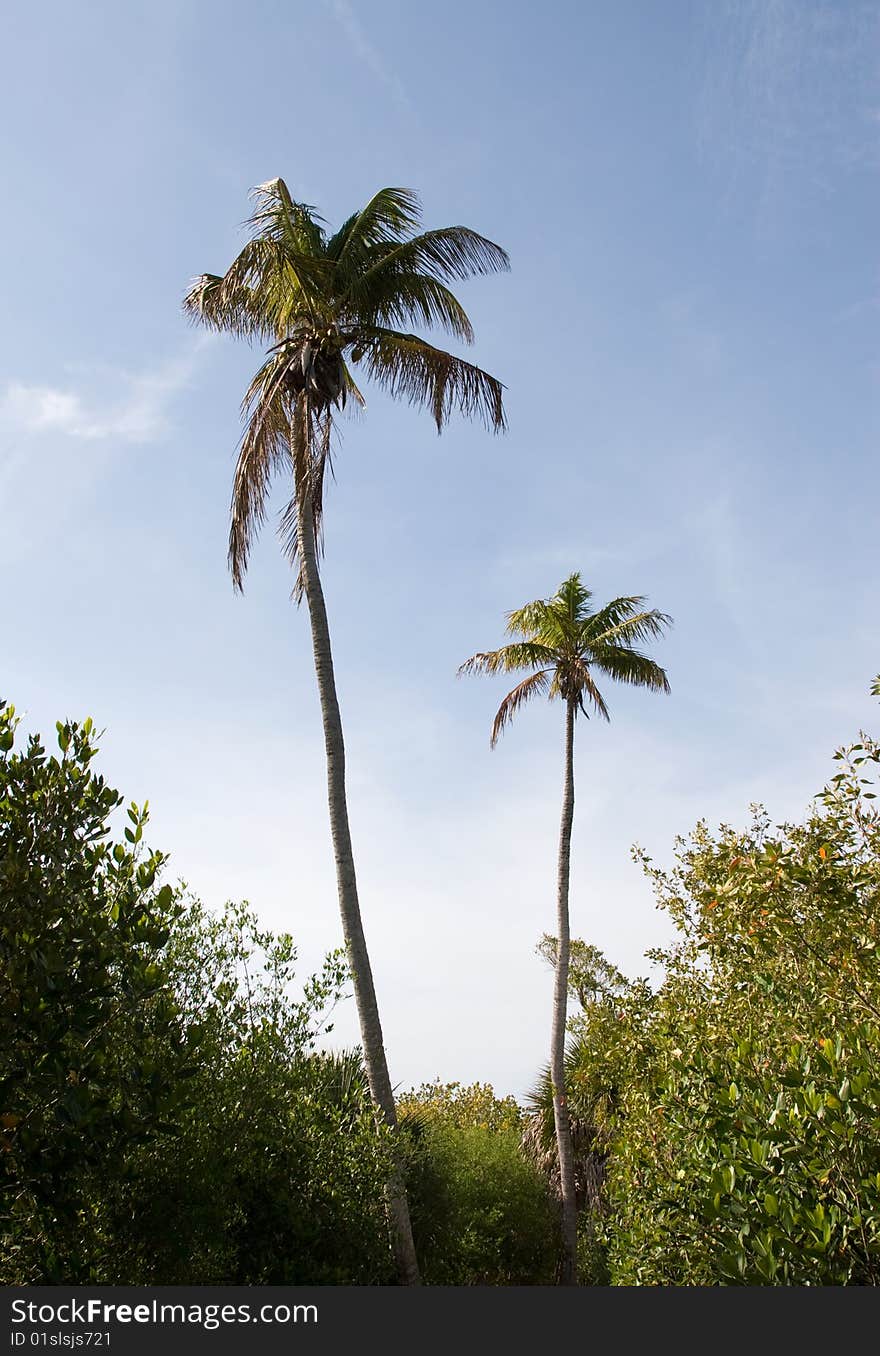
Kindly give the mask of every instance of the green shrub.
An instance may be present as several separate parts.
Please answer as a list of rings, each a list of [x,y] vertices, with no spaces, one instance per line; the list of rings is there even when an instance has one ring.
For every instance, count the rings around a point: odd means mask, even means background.
[[[640,987],[621,1003],[613,1070],[622,1089],[613,1137],[606,1232],[612,1278],[618,1284],[738,1284],[838,1285],[880,1284],[880,828],[868,771],[880,763],[880,748],[865,738],[838,757],[842,767],[802,825],[783,825],[774,831],[761,811],[745,833],[726,828],[713,837],[704,824],[678,848],[678,866],[671,874],[648,868],[680,935],[677,944],[660,957],[666,965],[666,981],[653,997]]]
[[[156,885],[163,858],[141,848],[146,809],[131,805],[123,842],[110,844],[108,818],[122,800],[90,767],[97,748],[91,723],[58,725],[59,754],[50,757],[36,734],[17,751],[15,708],[0,703],[0,1200],[0,1276],[7,1284],[94,1280],[101,1232],[96,1196],[106,1172],[139,1145],[157,1141],[179,1114],[196,1055],[163,970],[168,941],[180,911],[172,889]]]
[[[14,710],[0,708],[0,1280],[7,1283],[188,1284],[385,1283],[392,1274],[383,1201],[388,1142],[376,1129],[357,1056],[316,1055],[315,1042],[348,976],[340,953],[333,954],[297,999],[292,990],[296,953],[291,938],[261,931],[247,905],[229,905],[219,918],[157,880],[165,858],[142,847],[146,808],[130,807],[123,842],[111,842],[110,817],[122,800],[91,768],[97,749],[91,722],[58,726],[59,754],[50,758],[36,735],[18,752]]]
[[[425,1282],[437,1285],[519,1285],[553,1283],[559,1234],[556,1209],[538,1172],[525,1158],[521,1149],[522,1121],[520,1109],[512,1098],[497,1099],[488,1085],[431,1084],[402,1099],[400,1107],[401,1124],[410,1143],[409,1192],[417,1250]]]

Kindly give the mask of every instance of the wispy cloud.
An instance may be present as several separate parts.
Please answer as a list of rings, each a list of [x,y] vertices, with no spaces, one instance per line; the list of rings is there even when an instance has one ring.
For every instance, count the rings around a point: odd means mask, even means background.
[[[187,385],[192,375],[200,346],[198,342],[186,352],[158,366],[136,373],[103,366],[76,370],[76,380],[56,385],[37,384],[14,380],[9,382],[0,399],[0,431],[5,435],[51,435],[89,441],[117,440],[134,443],[157,441],[167,433],[170,425],[169,407],[175,395]]]
[[[64,533],[69,549],[78,532],[86,541],[90,533],[82,516],[84,504],[126,448],[159,443],[173,433],[174,400],[192,379],[202,350],[213,341],[211,336],[199,336],[173,358],[136,372],[101,364],[70,365],[55,384],[13,380],[0,390],[0,463],[4,499],[18,510],[7,515],[0,541],[0,566],[11,562],[19,567],[23,558],[40,550],[45,533]],[[52,484],[53,494],[47,498],[46,485]]]
[[[795,0],[729,0],[708,10],[703,32],[707,63],[698,116],[698,130],[705,158],[726,185],[725,197],[733,204],[743,197],[745,178],[758,190],[757,206],[764,225],[770,222],[782,193],[829,195],[838,175],[857,165],[876,165],[880,156],[876,117],[880,87],[876,59],[880,17],[876,5],[855,0],[849,5],[806,6]]]
[[[401,108],[409,114],[414,112],[413,106],[400,79],[388,65],[380,51],[368,37],[351,4],[346,0],[325,0],[326,7],[336,20],[359,60],[390,93]]]

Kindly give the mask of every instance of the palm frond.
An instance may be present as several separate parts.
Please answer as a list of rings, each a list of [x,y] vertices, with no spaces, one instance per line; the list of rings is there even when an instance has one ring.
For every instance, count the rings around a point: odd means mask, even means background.
[[[510,261],[507,252],[493,241],[466,227],[454,226],[429,231],[402,241],[393,248],[374,247],[362,273],[362,288],[377,284],[382,275],[395,276],[408,273],[431,277],[440,282],[461,281],[474,276],[484,276],[510,270]]]
[[[490,746],[494,748],[503,731],[523,704],[538,695],[546,693],[552,682],[551,672],[545,670],[541,670],[528,676],[505,697],[500,705],[493,722],[490,740]]]
[[[262,303],[258,295],[251,292],[243,292],[234,297],[223,289],[223,278],[218,275],[204,274],[192,280],[183,302],[183,310],[192,323],[201,325],[216,332],[230,333],[237,337],[247,338],[272,336],[274,332],[271,324],[267,321]]]
[[[350,275],[363,268],[363,262],[373,250],[386,252],[416,230],[421,220],[421,206],[419,196],[408,189],[387,187],[378,191],[362,210],[349,219],[327,245],[327,251]]]
[[[607,642],[619,644],[641,643],[662,636],[664,630],[672,625],[672,617],[657,610],[639,610],[647,600],[641,596],[617,598],[605,606],[590,619],[589,631],[593,644],[598,645]]]
[[[325,248],[325,253],[328,259],[336,263],[354,229],[361,213],[356,212],[346,219],[336,232],[328,238]]]
[[[320,321],[327,269],[323,260],[314,261],[286,249],[276,240],[256,239],[248,242],[223,276],[205,275],[193,280],[182,307],[191,320],[212,329],[247,338],[276,339],[291,332],[298,322],[314,325]]]
[[[627,646],[602,643],[592,650],[591,663],[616,681],[653,690],[669,693],[670,687],[666,672],[658,663],[649,657]]]
[[[592,593],[583,583],[579,572],[573,572],[561,585],[551,602],[574,621],[590,613],[589,603]]]
[[[552,666],[556,659],[554,652],[545,646],[529,642],[509,644],[494,651],[477,653],[462,664],[458,671],[459,676],[474,673],[482,673],[491,674]]]
[[[263,363],[250,384],[243,403],[243,415],[246,421],[235,472],[230,512],[229,561],[235,587],[241,591],[251,547],[265,518],[267,498],[272,477],[281,468],[294,469],[290,443],[290,412],[285,390],[285,380],[288,364],[284,356],[275,353]]]
[[[289,334],[298,320],[314,324],[319,322],[330,312],[326,296],[329,288],[331,267],[323,257],[295,250],[283,239],[256,237],[244,246],[221,280],[221,296],[228,311],[239,308],[247,315],[253,308],[253,299],[258,299],[264,332],[276,338]]]
[[[585,1088],[579,1075],[584,1059],[584,1043],[577,1039],[567,1046],[565,1054],[565,1077],[575,1169],[576,1194],[579,1208],[598,1213],[603,1209],[603,1190],[610,1137],[611,1117],[617,1090],[597,1087]],[[545,1066],[536,1085],[528,1095],[522,1140],[524,1154],[547,1179],[550,1189],[557,1198],[562,1197],[553,1105],[553,1084],[549,1066]]]
[[[379,327],[368,327],[363,332],[365,347],[363,361],[370,376],[394,397],[407,399],[410,404],[426,407],[431,411],[439,432],[456,408],[464,415],[480,417],[490,431],[501,431],[506,427],[501,382],[476,366],[431,345],[417,336]]]
[[[410,272],[383,275],[368,284],[352,286],[338,305],[338,315],[344,325],[350,316],[354,326],[373,325],[395,329],[413,323],[442,329],[466,343],[473,343],[474,331],[467,313],[450,289],[431,277]]]
[[[346,403],[352,399],[357,410],[363,410],[366,406],[366,400],[356,383],[348,365],[343,362],[343,370],[344,388],[347,398]]]
[[[314,207],[294,200],[284,180],[276,178],[256,186],[251,193],[255,206],[246,224],[251,228],[253,236],[279,242],[294,253],[317,258],[324,254],[326,241],[323,219]]]
[[[572,632],[571,627],[566,625],[567,615],[555,596],[548,600],[535,600],[508,613],[506,619],[506,629],[508,634],[525,636],[537,639],[553,648],[558,648]]]

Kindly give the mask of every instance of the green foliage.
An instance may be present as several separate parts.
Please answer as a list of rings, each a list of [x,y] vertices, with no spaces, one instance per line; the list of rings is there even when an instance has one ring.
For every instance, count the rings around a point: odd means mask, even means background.
[[[406,1095],[399,1104],[400,1125],[410,1145],[408,1187],[415,1239],[425,1282],[440,1285],[504,1285],[552,1283],[555,1273],[558,1226],[555,1208],[538,1171],[522,1154],[522,1112],[513,1098],[496,1098],[490,1086],[433,1083]]]
[[[840,768],[804,823],[774,830],[760,809],[745,833],[725,827],[714,837],[703,824],[677,848],[678,866],[669,874],[644,863],[680,936],[675,946],[656,957],[666,965],[666,980],[655,996],[639,985],[620,1001],[616,1050],[593,1055],[584,1074],[596,1084],[618,1088],[605,1228],[612,1278],[618,1284],[880,1284],[880,822],[872,800],[879,746],[864,735],[859,743],[836,755]]]
[[[14,710],[0,708],[0,1265],[6,1283],[387,1283],[391,1264],[381,1197],[388,1172],[388,1137],[376,1128],[358,1055],[316,1054],[315,1044],[348,977],[341,953],[333,953],[297,999],[291,991],[296,953],[290,937],[261,930],[247,905],[229,905],[219,919],[157,880],[164,858],[142,848],[146,808],[130,807],[123,842],[111,842],[109,819],[122,800],[90,767],[97,749],[91,722],[58,725],[59,756],[49,757],[36,735],[16,753]]]
[[[475,1128],[491,1132],[520,1131],[522,1112],[514,1097],[497,1098],[491,1085],[476,1083],[465,1087],[457,1082],[443,1084],[436,1080],[406,1094],[398,1102],[398,1113],[401,1118],[419,1122],[423,1126],[440,1123],[461,1130]]]
[[[583,1012],[592,1009],[599,1000],[614,1000],[629,987],[629,980],[610,963],[599,948],[578,938],[572,938],[569,947],[568,987],[570,995],[577,1000]],[[555,967],[558,948],[557,938],[545,933],[535,949],[550,965]]]
[[[394,1274],[381,1198],[393,1157],[390,1131],[377,1129],[359,1052],[319,1053],[348,977],[341,951],[297,991],[293,939],[261,929],[248,904],[229,904],[219,917],[159,880],[165,858],[143,846],[147,807],[129,806],[120,842],[110,831],[122,800],[92,768],[97,746],[92,722],[58,724],[58,754],[49,755],[36,735],[20,744],[14,709],[0,705],[0,1272],[7,1284],[389,1284]],[[774,826],[758,806],[747,830],[698,828],[677,844],[675,869],[666,872],[641,859],[678,934],[674,946],[652,955],[666,970],[659,988],[626,980],[594,946],[573,941],[568,985],[580,1008],[571,1019],[565,1074],[581,1213],[579,1268],[595,1284],[880,1284],[880,823],[875,792],[880,745],[865,735],[836,757],[838,769],[802,824]],[[398,1103],[414,1228],[426,1281],[443,1285],[549,1284],[557,1276],[559,1207],[551,1089],[545,1075],[527,1112],[486,1085],[427,1084]],[[545,935],[538,951],[555,964],[556,941]]]
[[[17,751],[14,707],[0,704],[0,1147],[0,1274],[9,1281],[91,1279],[95,1184],[108,1163],[163,1135],[187,1097],[194,1052],[173,994],[164,982],[164,955],[180,909],[172,889],[156,884],[163,857],[142,847],[148,807],[130,806],[123,842],[110,843],[108,819],[122,799],[90,768],[97,749],[92,721],[57,725],[58,754],[51,757],[35,734]]]
[[[599,1229],[605,1209],[604,1185],[611,1137],[617,1124],[621,1091],[628,1073],[629,1051],[620,1034],[624,1008],[633,1003],[642,986],[631,984],[604,956],[598,948],[577,938],[570,941],[569,997],[581,1006],[567,1024],[572,1037],[567,1044],[564,1061],[564,1076],[571,1135],[576,1200],[579,1213],[578,1275],[582,1284],[608,1284],[607,1252]],[[558,1155],[556,1150],[552,1078],[549,1067],[545,1067],[527,1100],[523,1144],[530,1159],[535,1163],[555,1197],[561,1196]],[[537,950],[551,965],[556,965],[557,940],[545,933]]]
[[[319,1034],[330,1029],[325,1019],[348,975],[340,952],[328,957],[323,973],[309,982],[300,1001],[290,993],[296,954],[291,938],[261,931],[247,905],[229,905],[221,918],[211,918],[195,903],[174,938],[169,959],[171,980],[188,1023],[198,1026],[202,1060],[194,1079],[190,1105],[179,1123],[173,1147],[155,1145],[132,1160],[116,1203],[117,1219],[138,1218],[138,1228],[127,1251],[117,1253],[114,1263],[116,1283],[277,1284],[386,1284],[391,1264],[381,1197],[387,1174],[387,1138],[377,1132],[359,1054],[330,1055],[313,1051]]]

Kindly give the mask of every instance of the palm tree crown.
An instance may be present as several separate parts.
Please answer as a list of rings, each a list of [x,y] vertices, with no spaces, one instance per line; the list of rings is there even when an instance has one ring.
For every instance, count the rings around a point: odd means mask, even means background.
[[[352,372],[356,367],[395,396],[430,409],[439,431],[454,410],[480,417],[492,431],[506,426],[499,380],[401,327],[412,324],[443,329],[461,342],[473,341],[472,323],[446,283],[509,268],[506,251],[468,228],[456,226],[419,233],[420,209],[417,195],[402,188],[384,188],[331,235],[313,207],[295,201],[280,177],[255,188],[249,240],[224,275],[204,274],[193,281],[183,306],[196,323],[268,344],[268,353],[242,401],[245,424],[234,483],[228,557],[235,585],[241,589],[251,546],[264,516],[273,473],[293,469],[296,496],[282,519],[282,536],[292,561],[297,555],[296,495],[307,491],[316,531],[320,528],[323,478],[329,457],[333,414],[350,400],[365,404]]]
[[[506,726],[522,705],[539,694],[572,702],[575,710],[587,715],[587,703],[606,720],[611,718],[594,676],[597,672],[622,682],[668,693],[669,683],[664,669],[633,646],[660,635],[672,618],[656,610],[644,610],[644,596],[620,596],[595,612],[591,606],[592,592],[582,584],[579,572],[569,576],[549,600],[537,600],[507,614],[507,633],[520,639],[493,651],[476,653],[461,666],[459,673],[496,673],[532,670],[503,700],[492,724],[491,741],[493,748]]]

